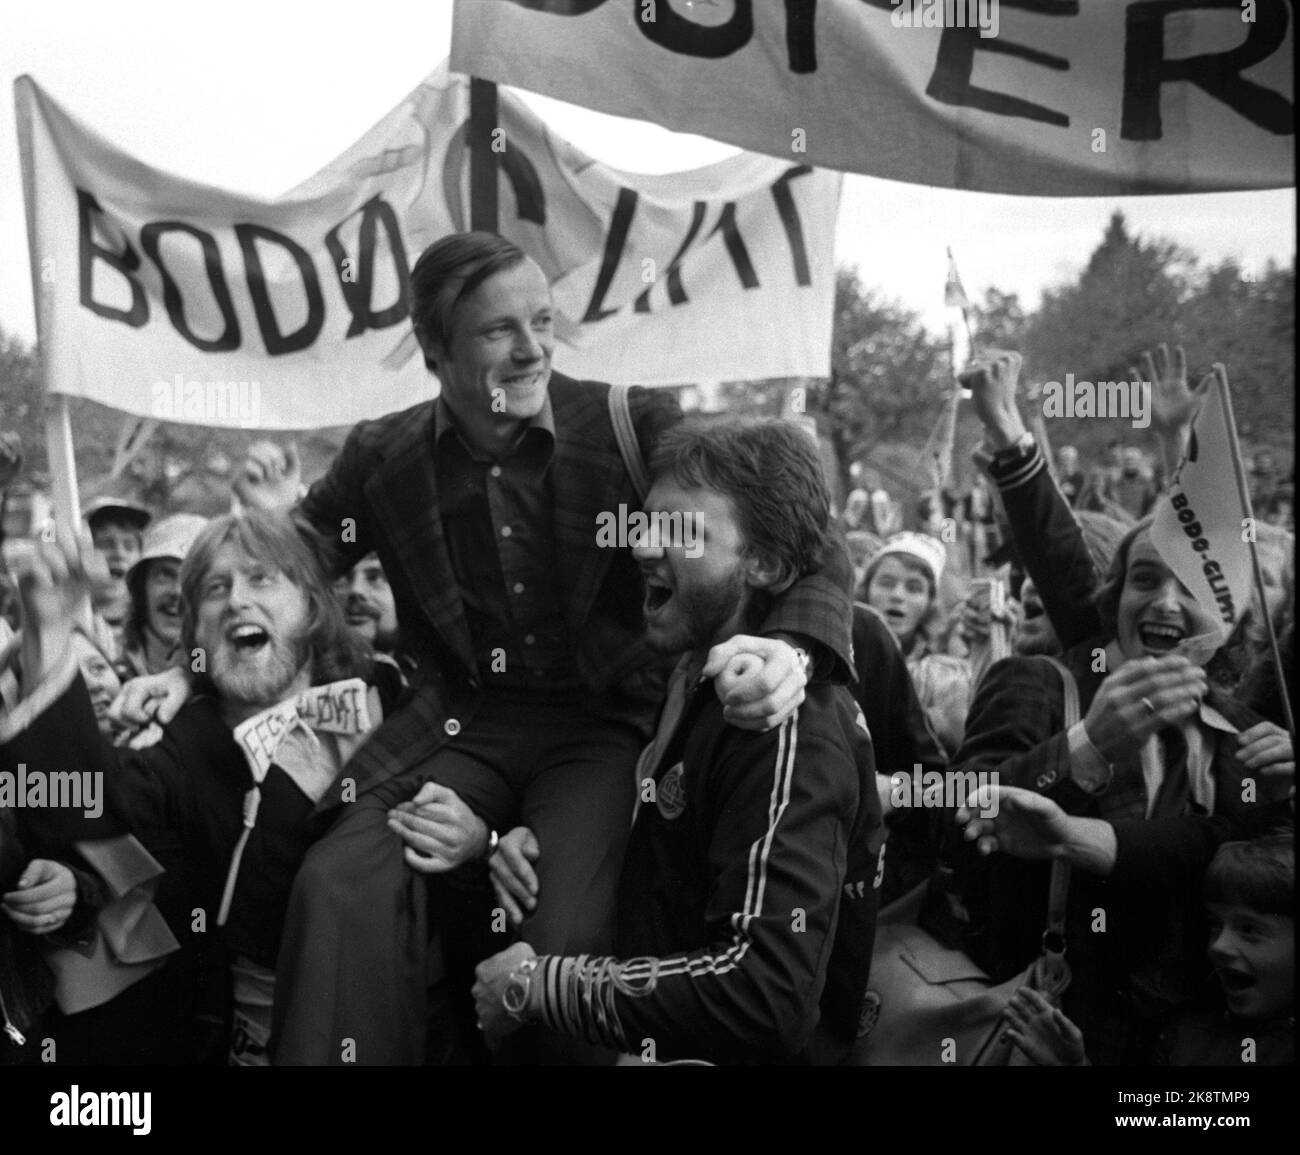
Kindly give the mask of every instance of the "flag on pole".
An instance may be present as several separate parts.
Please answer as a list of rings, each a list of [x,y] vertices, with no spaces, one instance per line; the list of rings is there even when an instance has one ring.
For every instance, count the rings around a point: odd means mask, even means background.
[[[1221,621],[1220,642],[1240,619],[1250,601],[1252,567],[1250,554],[1249,507],[1235,449],[1236,432],[1231,421],[1226,376],[1218,364],[1190,432],[1187,450],[1167,489],[1157,503],[1151,530],[1152,545],[1200,604]]]
[[[954,377],[961,371],[960,367],[969,364],[976,353],[970,315],[971,306],[959,276],[951,248],[947,251],[948,261],[948,272],[944,292],[945,307],[960,310],[962,324],[959,330],[962,338],[960,344],[954,335],[955,326],[950,326],[950,348],[953,364]]]
[[[961,309],[964,316],[970,307],[970,303],[960,279],[952,252],[950,247],[947,251],[948,261],[948,270],[944,298],[945,307],[956,307]]]
[[[952,472],[957,413],[962,391],[960,385],[955,384],[936,423],[923,448],[921,457],[922,467],[929,481],[929,489],[939,492],[948,482]]]

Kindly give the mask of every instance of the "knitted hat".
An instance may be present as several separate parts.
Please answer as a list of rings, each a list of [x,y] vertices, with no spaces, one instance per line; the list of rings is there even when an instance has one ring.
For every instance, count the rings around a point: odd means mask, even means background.
[[[947,553],[943,543],[930,535],[911,532],[902,532],[889,538],[872,559],[873,567],[889,554],[900,554],[915,558],[927,566],[937,591],[947,560]]]

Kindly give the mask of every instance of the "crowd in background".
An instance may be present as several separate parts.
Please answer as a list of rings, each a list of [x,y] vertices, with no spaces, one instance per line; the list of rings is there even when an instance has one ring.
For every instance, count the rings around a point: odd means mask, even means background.
[[[1261,519],[1257,545],[1268,593],[1203,668],[1175,654],[1201,623],[1196,605],[1152,549],[1148,529],[1166,468],[1138,445],[1114,442],[1101,462],[1085,462],[1071,445],[1061,445],[1052,463],[1014,417],[1014,372],[1005,362],[972,379],[986,436],[981,477],[968,493],[935,495],[908,516],[880,483],[850,491],[839,516],[854,571],[855,696],[868,717],[889,833],[881,903],[924,886],[936,922],[1000,982],[1032,960],[1047,880],[1033,854],[980,856],[945,809],[897,806],[898,777],[935,769],[998,771],[1004,784],[1024,789],[1003,803],[1004,823],[1029,814],[1037,832],[1070,818],[1111,824],[1124,871],[1078,883],[1071,896],[1070,941],[1075,980],[1058,1007],[1031,990],[1009,1012],[1023,1056],[1038,1063],[1240,1063],[1243,1038],[1257,1041],[1257,1063],[1293,1061],[1293,850],[1287,821],[1294,759],[1281,702],[1291,689],[1274,671],[1263,621],[1270,619],[1290,663],[1294,636],[1293,473],[1282,476],[1269,452],[1255,453],[1250,468],[1251,499]],[[104,498],[86,507],[85,526],[100,561],[87,602],[72,608],[76,662],[103,738],[120,747],[143,746],[159,738],[115,706],[125,685],[190,663],[195,611],[186,605],[186,561],[210,522],[189,512],[154,512],[128,499]],[[34,943],[75,940],[96,914],[89,892],[32,907],[14,881],[27,865],[5,863],[0,972],[7,1024],[33,1038],[66,1029],[88,1061],[130,1061],[100,1028],[76,1033],[78,1013],[54,1007]],[[331,585],[347,628],[400,701],[419,665],[399,630],[394,595],[378,557],[371,552]],[[0,697],[10,720],[24,711],[20,596],[9,585],[0,622]],[[1065,664],[1080,682],[1087,733],[1066,726],[1056,669],[1034,660],[1046,654]],[[1126,840],[1146,822],[1167,858],[1146,864]],[[6,486],[20,477],[21,451],[9,438],[3,444]],[[1089,934],[1085,914],[1101,905],[1112,913],[1109,934]],[[282,472],[289,458],[261,443],[250,455]],[[905,684],[888,703],[883,679],[900,662]],[[30,1050],[0,1041],[0,1061],[30,1061]],[[1186,437],[1187,411],[1166,423],[1165,437]],[[1258,778],[1258,798],[1242,807],[1238,785]],[[1200,821],[1215,835],[1193,849]],[[998,833],[1009,848],[1016,832],[1006,825]]]

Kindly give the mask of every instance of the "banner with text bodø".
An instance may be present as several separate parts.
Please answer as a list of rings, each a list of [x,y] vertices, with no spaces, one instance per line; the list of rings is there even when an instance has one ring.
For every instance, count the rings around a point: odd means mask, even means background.
[[[458,70],[619,115],[651,120],[675,130],[702,134],[758,152],[849,172],[944,187],[1028,195],[1084,196],[1287,187],[1294,184],[1293,28],[1288,0],[845,0],[694,3],[690,0],[456,0],[451,63]]]
[[[209,425],[285,430],[349,424],[414,404],[438,392],[409,327],[409,266],[429,243],[468,226],[468,82],[442,67],[346,152],[281,198],[259,199],[188,181],[143,164],[76,120],[26,76],[15,87],[38,331],[49,389],[148,417]],[[502,91],[499,108],[501,230],[535,259],[551,281],[557,311],[555,368],[570,375],[645,385],[828,374],[834,286],[833,237],[841,176],[748,153],[671,177],[632,175],[598,164],[549,131],[518,99]]]

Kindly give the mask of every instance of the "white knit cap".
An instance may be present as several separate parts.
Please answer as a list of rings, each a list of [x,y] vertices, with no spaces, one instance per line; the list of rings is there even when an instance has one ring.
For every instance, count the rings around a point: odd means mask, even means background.
[[[902,532],[890,537],[871,561],[874,566],[880,559],[891,554],[903,554],[917,559],[927,566],[937,589],[947,560],[947,553],[944,544],[930,535],[911,532]]]

